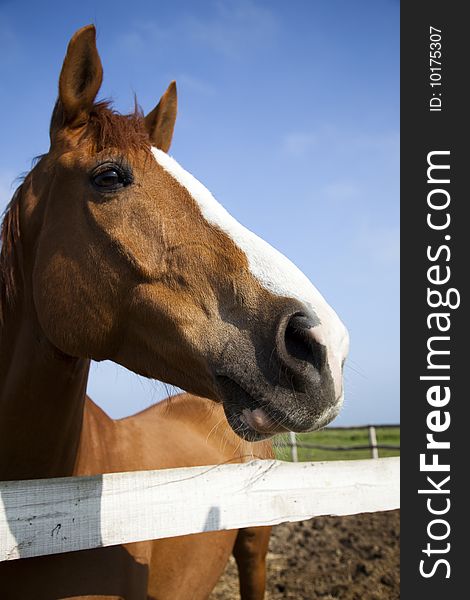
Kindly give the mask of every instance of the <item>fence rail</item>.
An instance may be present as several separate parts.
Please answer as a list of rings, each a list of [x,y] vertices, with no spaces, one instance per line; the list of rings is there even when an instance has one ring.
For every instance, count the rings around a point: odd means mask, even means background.
[[[378,450],[400,450],[400,445],[384,444],[377,444],[376,429],[386,429],[399,428],[401,425],[386,425],[368,425],[350,426],[328,427],[324,431],[343,431],[368,429],[369,444],[365,445],[358,445],[336,446],[318,444],[314,444],[307,442],[299,441],[294,433],[290,432],[289,441],[280,441],[275,445],[279,448],[286,447],[290,448],[292,461],[297,463],[298,459],[298,448],[317,450],[335,451],[364,450],[371,450],[371,458],[375,459],[379,458]]]
[[[344,430],[348,430],[367,429],[373,427],[376,429],[387,429],[394,428],[399,429],[401,424],[363,424],[365,425],[343,426],[329,426],[324,429],[327,431]]]
[[[312,444],[308,443],[300,442],[296,440],[295,447],[298,448],[324,450],[340,451],[355,450],[371,450],[373,447],[379,449],[396,450],[400,450],[400,446],[396,445],[380,444],[373,446],[369,445],[371,444],[359,445],[333,446],[316,444]],[[277,443],[275,447],[292,447],[295,445],[290,442]]]
[[[225,465],[107,474],[90,477],[77,477],[0,483],[0,561],[72,551],[202,532],[297,521],[321,515],[342,515],[389,510],[399,508],[399,458],[384,458],[375,460],[288,463],[274,460],[253,461],[246,464]]]

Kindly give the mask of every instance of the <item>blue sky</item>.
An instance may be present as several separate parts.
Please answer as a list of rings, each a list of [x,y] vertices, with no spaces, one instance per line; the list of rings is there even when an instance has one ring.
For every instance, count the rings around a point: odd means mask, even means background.
[[[13,179],[30,168],[32,157],[47,151],[50,114],[56,97],[58,77],[68,40],[75,30],[92,21],[98,28],[98,46],[104,68],[104,83],[99,97],[114,99],[116,108],[125,113],[132,109],[134,92],[145,111],[152,109],[171,80],[176,78],[179,95],[179,113],[171,154],[210,189],[219,201],[239,220],[284,253],[302,269],[339,313],[351,333],[351,353],[346,369],[346,405],[336,424],[399,422],[399,2],[392,0],[292,0],[149,1],[13,2],[0,1],[0,105],[1,117],[0,156],[0,206],[2,210],[11,196]],[[134,413],[167,394],[164,386],[144,380],[111,363],[93,364],[88,393],[114,417]]]

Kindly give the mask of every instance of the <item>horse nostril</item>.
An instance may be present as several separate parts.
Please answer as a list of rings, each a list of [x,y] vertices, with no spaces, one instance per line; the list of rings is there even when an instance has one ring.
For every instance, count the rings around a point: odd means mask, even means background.
[[[288,320],[284,334],[285,348],[289,357],[302,361],[310,363],[316,370],[320,371],[324,365],[326,360],[326,349],[324,345],[318,342],[313,332],[313,328],[317,323],[310,317],[301,313],[297,313]]]

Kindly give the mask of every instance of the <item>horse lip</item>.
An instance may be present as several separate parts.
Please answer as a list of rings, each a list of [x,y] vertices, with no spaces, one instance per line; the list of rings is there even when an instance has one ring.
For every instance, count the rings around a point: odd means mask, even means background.
[[[239,405],[240,411],[246,409],[254,410],[261,407],[261,402],[257,401],[250,392],[247,391],[244,386],[243,386],[230,376],[224,375],[217,375],[216,378],[220,396],[223,403],[227,403]]]
[[[230,376],[220,374],[216,376],[219,398],[223,405],[226,417],[233,430],[241,437],[253,442],[267,439],[279,433],[291,431],[302,432],[317,431],[325,427],[338,416],[342,406],[343,394],[338,397],[335,403],[330,406],[311,423],[308,428],[300,427],[298,423],[294,423],[287,414],[279,411],[267,401],[258,399],[241,384]],[[267,426],[255,418],[250,418],[255,412],[260,410],[264,412],[267,418],[271,421],[272,427]]]
[[[342,406],[343,394],[336,401],[336,403],[328,408],[324,414],[316,421],[314,427],[309,431],[317,431],[324,428],[336,418],[340,412]]]
[[[272,435],[278,433],[285,433],[289,430],[271,418],[271,417],[263,408],[258,408],[254,410],[244,409],[239,418],[250,428],[258,433]]]
[[[219,393],[228,422],[237,434],[250,441],[259,441],[280,433],[289,431],[289,428],[279,424],[287,420],[286,415],[279,412],[265,401],[258,400],[239,383],[231,377],[223,375],[218,375],[217,378]],[[270,421],[271,426],[265,426],[255,417],[260,415],[261,410],[266,419]]]

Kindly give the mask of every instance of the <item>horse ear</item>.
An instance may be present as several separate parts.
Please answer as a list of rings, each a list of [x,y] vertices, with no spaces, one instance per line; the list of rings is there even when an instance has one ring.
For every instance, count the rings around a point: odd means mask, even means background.
[[[145,125],[152,144],[167,153],[171,144],[174,128],[177,112],[177,95],[176,82],[172,81],[158,104],[145,118]]]
[[[74,34],[69,43],[59,79],[59,97],[54,110],[51,125],[51,133],[57,127],[64,126],[77,127],[86,123],[95,99],[102,82],[103,72],[101,63],[96,46],[96,31],[94,25],[89,25],[80,29]]]

